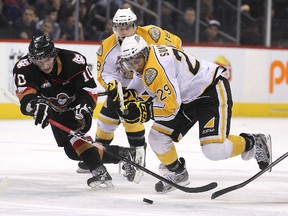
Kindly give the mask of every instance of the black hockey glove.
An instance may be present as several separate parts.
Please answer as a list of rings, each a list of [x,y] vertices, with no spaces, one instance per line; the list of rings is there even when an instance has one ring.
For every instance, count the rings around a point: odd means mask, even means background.
[[[48,120],[51,114],[51,109],[49,103],[46,99],[37,99],[34,107],[33,114],[35,121],[35,125],[41,124],[41,126],[43,129],[49,124]]]
[[[124,114],[121,114],[121,116],[124,120],[126,122],[131,124],[140,122],[143,123],[149,121],[152,115],[153,115],[151,103],[147,103],[138,101],[133,101],[135,102],[131,102],[126,105],[125,106],[124,110],[125,110]],[[119,113],[121,113],[120,111]]]
[[[125,89],[123,92],[124,105],[128,105],[129,102],[135,102],[137,100],[138,96],[137,92],[135,91],[137,90],[131,89]]]
[[[75,110],[75,119],[79,121],[80,125],[80,127],[79,132],[85,134],[90,130],[92,124],[93,110],[93,109],[86,104],[82,103],[81,103],[76,106],[74,112]]]
[[[110,82],[106,85],[105,86],[105,91],[108,92],[108,96],[115,102],[119,100],[119,96],[117,88],[117,81],[114,80]]]

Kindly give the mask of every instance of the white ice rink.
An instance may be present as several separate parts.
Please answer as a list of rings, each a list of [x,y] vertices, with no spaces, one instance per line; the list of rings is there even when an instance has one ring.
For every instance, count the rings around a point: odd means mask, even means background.
[[[44,130],[35,126],[33,120],[0,120],[0,215],[51,216],[93,216],[133,216],[140,215],[147,216],[151,215],[158,216],[162,215],[169,216],[262,216],[281,216],[288,215],[288,158],[276,165],[270,173],[266,173],[253,182],[242,188],[219,197],[215,200],[211,200],[212,193],[223,188],[242,182],[256,174],[259,170],[255,160],[243,161],[238,157],[218,162],[209,161],[202,154],[199,144],[197,126],[191,130],[181,142],[176,145],[179,155],[185,158],[190,176],[191,186],[199,186],[214,181],[218,183],[217,188],[207,192],[195,194],[189,194],[178,190],[165,194],[157,194],[154,190],[155,178],[146,174],[139,184],[131,183],[118,173],[118,165],[107,165],[115,186],[114,190],[93,191],[87,186],[86,181],[92,175],[76,173],[77,162],[68,159],[62,149],[57,147],[49,127]],[[288,151],[288,118],[283,118],[232,118],[231,134],[238,134],[242,132],[270,133],[272,137],[273,149],[273,161]],[[149,146],[147,152],[147,168],[154,172],[158,172],[157,168],[159,163]],[[122,125],[117,130],[113,144],[128,146]],[[146,204],[142,201],[144,197],[154,201],[153,205]],[[90,133],[94,137],[96,118]],[[148,134],[151,123],[146,123],[146,130]]]

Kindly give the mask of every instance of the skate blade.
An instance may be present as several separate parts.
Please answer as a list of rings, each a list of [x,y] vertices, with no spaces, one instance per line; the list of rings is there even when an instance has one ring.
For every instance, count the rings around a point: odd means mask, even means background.
[[[87,169],[78,168],[76,171],[78,173],[82,173],[80,174],[85,173],[92,173]]]
[[[94,190],[110,190],[115,188],[112,182],[113,181],[107,181],[103,182],[93,182],[89,184],[89,188],[90,187]]]
[[[139,184],[141,180],[144,175],[144,172],[140,170],[137,170],[136,168],[135,176],[133,182],[137,184]]]

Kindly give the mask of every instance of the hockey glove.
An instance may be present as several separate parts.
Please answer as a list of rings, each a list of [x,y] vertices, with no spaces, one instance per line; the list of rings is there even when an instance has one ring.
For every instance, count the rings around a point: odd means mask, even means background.
[[[41,126],[43,129],[49,124],[48,120],[50,115],[51,115],[51,109],[49,103],[46,99],[37,99],[36,103],[34,107],[33,115],[35,120],[35,125],[41,124]]]
[[[149,121],[151,117],[152,113],[152,108],[151,104],[148,104],[143,102],[137,101],[133,101],[135,102],[131,102],[124,106],[126,111],[121,116],[124,120],[126,122],[132,124],[140,122],[143,123]]]
[[[85,134],[90,130],[92,124],[93,110],[93,109],[86,104],[82,103],[81,103],[76,106],[74,112],[75,110],[75,119],[79,121],[80,125],[80,127],[79,132]]]
[[[138,96],[137,92],[135,91],[137,90],[131,89],[126,89],[123,91],[124,101],[124,105],[128,105],[129,102],[135,102],[137,100]]]
[[[110,82],[106,85],[105,86],[105,91],[108,92],[108,96],[115,102],[119,100],[119,95],[117,89],[117,81],[114,80]]]

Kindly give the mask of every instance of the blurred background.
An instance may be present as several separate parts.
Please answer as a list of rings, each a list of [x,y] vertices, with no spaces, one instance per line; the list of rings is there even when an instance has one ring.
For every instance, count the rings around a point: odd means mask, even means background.
[[[180,36],[184,44],[208,44],[245,46],[288,47],[288,0],[185,0],[70,0],[0,0],[0,39],[31,39],[32,35],[40,35],[44,33],[49,34],[53,40],[68,41],[101,41],[113,33],[111,25],[113,16],[118,8],[130,8],[134,11],[138,18],[139,25],[142,26],[154,24],[179,36]]]

